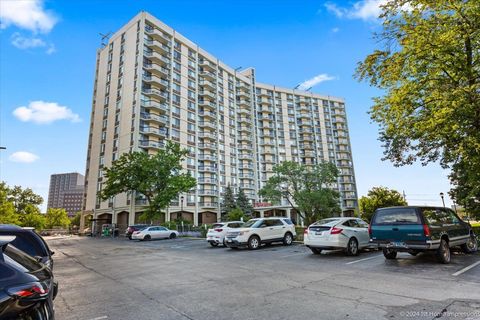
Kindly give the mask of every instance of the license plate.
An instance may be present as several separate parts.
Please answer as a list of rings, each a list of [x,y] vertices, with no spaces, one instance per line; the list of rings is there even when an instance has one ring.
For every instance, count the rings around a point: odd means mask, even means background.
[[[390,245],[392,247],[406,247],[406,244],[403,242],[391,242]]]
[[[316,232],[315,235],[317,235],[322,236],[323,234],[323,232]]]
[[[230,239],[227,239],[227,242],[232,242],[234,240]]]

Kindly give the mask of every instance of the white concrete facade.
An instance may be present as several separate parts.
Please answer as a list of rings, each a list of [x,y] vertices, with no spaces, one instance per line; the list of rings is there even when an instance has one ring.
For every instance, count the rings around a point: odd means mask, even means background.
[[[152,154],[161,148],[165,139],[175,140],[190,151],[184,166],[198,181],[195,192],[180,195],[167,211],[166,220],[177,217],[179,211],[194,224],[210,223],[220,219],[220,203],[225,187],[229,184],[235,189],[242,188],[253,202],[259,201],[258,192],[271,174],[274,164],[289,160],[298,161],[307,164],[329,161],[336,163],[341,172],[337,186],[342,195],[341,206],[346,211],[357,208],[357,196],[344,99],[256,83],[254,68],[238,71],[228,66],[148,13],[142,11],[111,37],[105,47],[98,50],[87,160],[85,210],[93,211],[96,217],[105,217],[113,223],[132,224],[137,221],[135,213],[143,211],[145,203],[133,194],[122,194],[109,201],[101,201],[96,197],[103,184],[102,168],[108,167],[123,153],[142,150]]]

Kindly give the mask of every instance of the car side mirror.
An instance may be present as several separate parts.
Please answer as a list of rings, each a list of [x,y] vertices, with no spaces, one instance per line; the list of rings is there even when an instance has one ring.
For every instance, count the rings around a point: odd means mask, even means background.
[[[38,262],[42,262],[42,257],[40,256],[34,256],[34,259]]]
[[[55,253],[55,252],[50,250],[50,255],[54,255]]]

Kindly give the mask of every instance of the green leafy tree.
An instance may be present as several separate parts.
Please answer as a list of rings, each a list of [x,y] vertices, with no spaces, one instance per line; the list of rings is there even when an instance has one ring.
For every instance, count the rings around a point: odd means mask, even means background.
[[[224,196],[223,197],[223,201],[221,206],[222,210],[222,213],[228,213],[234,209],[235,209],[237,205],[236,206],[235,197],[233,191],[230,185],[228,185],[225,190]]]
[[[62,227],[64,228],[69,226],[70,224],[70,220],[67,213],[65,209],[57,208],[51,208],[47,210],[46,218],[46,222],[45,225],[47,229],[51,229],[55,227]]]
[[[375,210],[379,208],[395,206],[403,206],[407,205],[407,203],[402,195],[398,191],[384,187],[374,187],[368,191],[367,196],[364,196],[359,199],[359,206],[361,215],[364,220],[370,221]]]
[[[16,212],[20,214],[25,214],[27,206],[33,205],[38,206],[43,203],[43,198],[33,192],[33,190],[29,188],[23,189],[19,186],[14,186],[9,192],[9,201],[12,201],[14,204]]]
[[[452,169],[451,179],[455,189],[450,193],[459,203],[478,212],[480,200],[480,177],[478,173],[480,164],[480,1],[471,0],[463,1],[439,0],[398,0],[387,2],[383,7],[383,31],[375,36],[383,46],[369,55],[359,64],[356,75],[361,80],[367,80],[371,85],[381,89],[384,94],[374,99],[374,104],[370,111],[371,119],[380,125],[380,139],[383,143],[385,159],[392,161],[397,166],[411,164],[417,160],[425,164],[438,161],[443,167]]]
[[[226,216],[227,221],[239,221],[243,220],[245,222],[249,220],[250,218],[250,216],[245,214],[241,209],[237,207],[228,212]]]
[[[242,188],[239,188],[235,203],[237,208],[239,208],[244,214],[248,216],[252,216],[253,212],[253,207],[243,190]]]
[[[72,227],[73,226],[75,226],[79,227],[80,225],[80,223],[82,212],[77,212],[74,216],[69,218],[71,222]]]
[[[25,213],[21,215],[21,223],[23,227],[32,227],[36,229],[37,230],[41,230],[45,227],[46,223],[46,216],[40,213],[40,210],[35,205],[29,204],[25,207]]]
[[[15,212],[15,208],[12,202],[6,201],[1,201],[0,206],[0,224],[11,224],[20,225],[20,216]]]
[[[260,195],[272,202],[279,203],[282,198],[286,199],[304,220],[306,224],[310,224],[322,218],[339,215],[341,211],[339,204],[339,193],[331,188],[332,184],[336,182],[339,171],[333,163],[325,162],[309,167],[296,162],[286,161],[273,167],[273,176],[269,178],[264,188],[260,189]]]
[[[130,192],[134,191],[146,198],[149,206],[142,216],[143,220],[154,220],[161,216],[164,209],[169,206],[170,202],[177,197],[180,192],[187,192],[196,186],[196,180],[188,173],[183,172],[181,163],[184,159],[189,150],[181,149],[179,144],[170,141],[166,143],[165,148],[158,151],[155,155],[151,155],[141,152],[125,153],[116,161],[112,165],[112,167],[105,169],[105,176],[106,180],[103,189],[100,194],[100,197],[105,200],[118,194],[125,192]]]

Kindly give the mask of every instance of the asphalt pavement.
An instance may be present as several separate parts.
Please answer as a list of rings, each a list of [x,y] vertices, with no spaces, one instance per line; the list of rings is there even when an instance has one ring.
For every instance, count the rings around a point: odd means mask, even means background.
[[[480,254],[468,255],[458,252],[453,255],[451,264],[440,265],[432,255],[422,253],[415,257],[402,252],[396,260],[385,260],[380,251],[366,251],[355,257],[348,257],[342,252],[330,251],[314,256],[307,247],[297,244],[291,246],[273,245],[254,251],[212,247],[202,240],[180,238],[145,242],[130,241],[123,238],[115,239],[68,237],[47,240],[54,253],[54,272],[60,285],[59,293],[55,302],[57,319],[101,320],[106,319],[188,319],[192,320],[309,319],[480,319]]]

